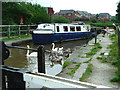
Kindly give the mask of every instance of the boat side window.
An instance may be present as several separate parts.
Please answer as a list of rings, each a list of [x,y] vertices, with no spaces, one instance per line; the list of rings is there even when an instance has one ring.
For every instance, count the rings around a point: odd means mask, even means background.
[[[87,26],[87,30],[89,31],[89,26]]]
[[[74,26],[70,26],[70,31],[75,31],[75,27]]]
[[[59,30],[59,26],[57,26],[57,32],[61,31]]]
[[[76,30],[77,31],[81,31],[81,27],[80,26],[78,27],[77,25]]]
[[[63,26],[63,30],[66,32],[68,32],[68,27],[67,26]]]

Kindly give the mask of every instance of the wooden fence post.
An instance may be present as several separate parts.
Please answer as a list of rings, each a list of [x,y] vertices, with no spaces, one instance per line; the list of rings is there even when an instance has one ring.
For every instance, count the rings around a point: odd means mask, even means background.
[[[38,56],[38,72],[43,73],[45,73],[45,53],[44,46],[42,45],[40,46],[39,46],[37,50],[38,54],[37,58]]]
[[[28,36],[30,33],[30,26],[28,24]]]
[[[10,38],[10,24],[8,27],[8,38]]]
[[[20,35],[20,26],[19,24],[18,35],[19,37]]]

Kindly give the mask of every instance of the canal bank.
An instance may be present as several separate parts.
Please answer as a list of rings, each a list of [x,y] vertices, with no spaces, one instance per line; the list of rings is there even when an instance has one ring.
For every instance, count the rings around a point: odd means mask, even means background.
[[[24,43],[31,42],[32,41],[32,37],[23,39],[17,40],[15,40],[5,41],[6,46],[7,45],[11,45],[16,46],[20,45]]]
[[[96,58],[101,57],[101,53],[109,53],[110,49],[108,49],[108,46],[112,44],[112,42],[109,37],[110,36],[105,35],[105,36],[104,38],[102,34],[100,34],[99,36],[98,34],[97,40],[97,44],[98,42],[101,46],[101,49],[94,55],[90,57],[89,56],[88,58],[86,53],[92,52],[91,51],[91,49],[94,48],[95,39],[93,38],[90,42],[89,40],[88,44],[84,45],[81,47],[76,47],[75,51],[73,52],[67,60],[71,63],[65,68],[63,70],[58,76],[66,78],[75,80],[80,81],[80,79],[81,79],[88,68],[89,65],[92,64],[92,68],[91,75],[89,75],[89,77],[83,79],[87,82],[98,85],[102,85],[107,86],[113,88],[120,88],[120,86],[116,83],[114,83],[110,82],[111,79],[115,77],[115,73],[117,70],[117,68],[113,66],[109,63],[103,63],[99,60]],[[80,66],[73,72],[74,68],[75,69],[78,64]],[[113,34],[112,32],[111,34]]]
[[[100,53],[105,52],[109,52],[109,49],[107,49],[107,46],[111,44],[112,43],[109,38],[108,36],[102,37],[101,33],[100,35],[98,35],[97,43],[98,41],[101,44],[102,48],[102,49],[93,56],[92,57],[88,57],[87,58],[86,53],[90,52],[93,47],[94,47],[95,39],[93,39],[86,44],[82,46],[79,46],[75,47],[74,51],[72,53],[67,60],[68,60],[72,63],[70,65],[63,69],[63,70],[58,76],[67,78],[79,81],[79,80],[83,75],[86,71],[87,68],[89,64],[93,64],[93,69],[92,73],[90,77],[86,79],[87,82],[92,83],[99,85],[110,86],[108,87],[118,88],[118,85],[116,84],[111,83],[110,80],[111,79],[114,77],[114,74],[116,70],[116,68],[115,68],[111,65],[110,64],[102,63],[96,58],[100,56]],[[18,42],[23,42],[28,40],[29,42],[29,39],[23,39],[25,40],[21,40],[5,42],[8,45],[13,45],[13,43]],[[73,75],[72,73],[71,75],[71,71],[75,68],[77,67],[77,69],[76,70]],[[78,68],[77,66],[78,66],[79,66]],[[109,70],[109,74],[108,72]]]

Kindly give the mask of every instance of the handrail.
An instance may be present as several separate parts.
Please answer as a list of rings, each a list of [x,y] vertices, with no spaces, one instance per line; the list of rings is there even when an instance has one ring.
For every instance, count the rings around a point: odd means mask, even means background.
[[[37,51],[37,49],[31,48],[22,47],[14,46],[10,46],[6,45],[6,47],[10,48],[14,48],[26,50],[30,50]],[[46,50],[45,51],[45,52],[50,53],[52,51]]]
[[[34,25],[0,25],[0,27],[9,27],[12,26],[10,27],[14,26],[12,27],[17,26],[38,26],[36,24]]]

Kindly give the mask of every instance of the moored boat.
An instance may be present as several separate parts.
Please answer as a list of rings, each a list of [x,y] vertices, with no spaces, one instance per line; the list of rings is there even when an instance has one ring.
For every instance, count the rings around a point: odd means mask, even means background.
[[[32,40],[34,44],[47,44],[55,42],[67,41],[71,40],[82,39],[86,39],[90,37],[91,35],[90,29],[91,29],[90,25],[85,25],[73,24],[69,24],[53,23],[46,23],[42,24],[39,24],[37,28],[38,29],[32,30]]]

